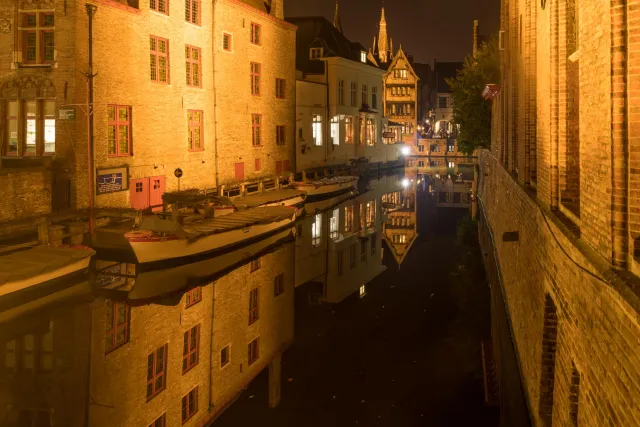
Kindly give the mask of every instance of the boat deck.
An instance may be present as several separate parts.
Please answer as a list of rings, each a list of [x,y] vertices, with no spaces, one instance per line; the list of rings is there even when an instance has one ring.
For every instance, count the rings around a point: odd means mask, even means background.
[[[240,206],[250,208],[257,207],[265,204],[278,202],[297,197],[303,196],[307,193],[303,191],[292,189],[283,189],[285,190],[268,191],[237,198],[233,200],[233,204],[237,207]]]
[[[241,211],[226,215],[213,219],[207,219],[183,225],[184,231],[193,236],[203,236],[220,233],[233,230],[240,229],[254,225],[274,222],[283,220],[293,217],[294,212],[293,208],[287,207],[276,207],[265,207]]]
[[[7,253],[0,256],[0,294],[2,294],[2,285],[12,282],[36,278],[38,276],[46,277],[50,274],[56,271],[63,270],[77,262],[90,257],[96,253],[91,248],[78,248],[37,246]]]

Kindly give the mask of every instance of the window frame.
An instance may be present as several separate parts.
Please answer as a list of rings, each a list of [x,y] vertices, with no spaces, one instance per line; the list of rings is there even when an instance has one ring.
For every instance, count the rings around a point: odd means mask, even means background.
[[[183,361],[182,370],[182,374],[185,374],[199,364],[199,356],[200,334],[200,323],[184,332],[183,339],[183,353],[182,357]],[[191,361],[192,355],[195,355],[195,361]],[[191,347],[195,344],[195,348]]]
[[[322,115],[318,114],[312,114],[312,138],[314,146],[323,146],[324,141],[323,140],[323,135],[322,128],[323,124]]]
[[[198,411],[198,386],[196,386],[187,393],[186,395],[182,397],[181,412],[181,417],[183,425],[193,418],[193,417]],[[194,410],[189,412],[189,404],[193,403]]]
[[[222,50],[226,52],[232,52],[233,50],[233,36],[231,33],[223,31],[222,42]],[[225,40],[228,40],[228,46],[226,49],[225,46]]]
[[[188,146],[189,144],[188,152],[197,152],[204,151],[204,115],[203,110],[187,110],[188,139]],[[194,132],[197,128],[199,132],[200,147],[198,148],[195,147],[195,143]],[[195,121],[194,117],[199,113],[200,121]]]
[[[147,376],[146,399],[148,403],[151,400],[166,389],[166,381],[168,353],[168,342],[154,350],[147,358]],[[163,365],[160,373],[157,372],[158,360],[158,352],[163,349],[163,360],[162,358]],[[156,381],[158,378],[162,378],[162,386],[156,389]],[[151,358],[152,378],[149,378],[149,364]],[[149,395],[149,384],[152,388],[152,392]]]
[[[110,335],[112,336],[111,341],[112,347],[105,346],[105,355],[123,346],[129,342],[130,338],[130,330],[131,308],[128,304],[111,300],[107,300],[107,309],[109,309],[109,304],[113,304],[112,308],[113,310],[113,319],[110,325],[106,326],[112,326],[108,329],[106,329],[105,342],[108,340]],[[118,307],[123,305],[125,309],[125,321],[119,324],[117,323]],[[125,340],[119,344],[117,342],[117,333],[123,329],[125,330]]]
[[[185,308],[189,308],[193,306],[202,301],[202,289],[201,285],[191,289],[185,293]],[[193,297],[196,296],[195,298]]]
[[[343,79],[339,79],[338,82],[338,105],[344,106],[344,81]]]
[[[115,153],[109,153],[109,136],[107,133],[107,151],[108,157],[129,157],[133,156],[132,149],[132,107],[130,106],[115,104],[107,104],[107,124],[108,128],[111,126],[115,126]],[[128,153],[120,153],[120,126],[128,126]],[[129,120],[121,122],[119,113],[121,108],[126,108],[128,112],[127,116]],[[116,120],[109,120],[109,108],[114,108],[115,112],[114,116]]]
[[[169,5],[169,1],[171,0],[149,0],[150,5],[149,6],[149,10],[168,16],[169,16],[169,10],[170,12]],[[163,1],[165,5],[165,11],[161,11],[160,8],[160,2]],[[155,3],[156,7],[152,6],[152,3]]]
[[[261,86],[261,64],[256,62],[250,62],[250,70],[251,92],[251,96],[261,96],[260,84]]]
[[[257,258],[257,259],[252,260],[250,264],[250,271],[251,273],[256,271],[260,269],[261,267],[261,258]]]
[[[279,146],[285,146],[286,144],[286,125],[276,125],[276,145]]]
[[[368,100],[368,88],[367,84],[362,84],[361,87],[361,95],[362,97],[361,102],[362,100],[361,105],[362,107],[367,106],[369,105]]]
[[[185,0],[185,22],[189,23],[194,25],[201,26],[201,18],[202,4],[201,0]],[[194,22],[194,5],[197,5],[196,10],[196,15],[195,20],[198,22]]]
[[[224,347],[220,349],[220,367],[221,369],[230,364],[230,346],[229,344]],[[226,351],[226,361],[224,361],[222,356],[225,349]]]
[[[355,82],[351,82],[351,105],[352,107],[356,107],[357,105],[357,83]]]
[[[250,290],[249,301],[249,320],[248,325],[251,325],[256,322],[259,318],[259,295],[260,297],[259,287],[256,287]]]
[[[318,60],[323,57],[323,48],[321,47],[311,47],[309,50],[309,59],[312,60]]]
[[[18,12],[18,18],[16,27],[18,47],[20,54],[20,63],[27,65],[35,65],[50,66],[56,61],[55,38],[55,11],[51,10],[25,10]],[[45,59],[44,33],[52,33],[52,59]],[[28,53],[29,46],[27,40],[29,33],[34,35],[33,43],[34,60],[28,60]],[[53,25],[48,25],[44,22],[46,16],[54,16]],[[34,17],[34,26],[27,25],[28,17]]]
[[[261,46],[262,44],[262,39],[261,24],[256,23],[251,21],[250,26],[250,43],[253,45],[257,46]]]
[[[252,113],[252,147],[256,148],[257,147],[262,147],[261,138],[262,114],[258,113]]]
[[[249,366],[256,362],[259,358],[259,337],[257,337],[251,341],[248,345],[248,366]]]
[[[198,88],[202,88],[202,53],[201,48],[194,46],[185,44],[185,49],[188,53],[188,57],[185,57],[185,68],[187,80],[185,84],[189,87]],[[194,61],[193,56],[194,52],[197,52],[198,59]],[[194,72],[194,66],[198,67],[197,68],[197,72]],[[198,84],[193,84],[196,77]]]
[[[152,50],[151,45],[149,46],[150,50],[150,57],[155,57],[155,71],[156,79],[153,78],[152,68],[154,68],[152,64],[150,64],[150,80],[155,83],[169,85],[170,83],[170,44],[168,39],[164,38],[158,36],[150,35],[150,41],[155,39],[155,50]],[[166,71],[165,69],[166,79],[164,80],[160,80],[160,58],[165,58],[165,63]],[[165,47],[166,53],[160,53],[159,46],[161,41],[165,43],[166,49]]]
[[[284,273],[280,273],[274,277],[274,297],[277,297],[281,295],[285,292],[285,288]]]
[[[345,119],[345,144],[354,144],[354,124],[353,117],[351,116],[346,116]]]
[[[1,131],[5,134],[1,140],[0,154],[4,157],[14,157],[18,158],[27,157],[48,157],[55,154],[56,140],[55,141],[56,134],[55,129],[57,126],[56,113],[57,107],[55,98],[46,98],[36,97],[27,99],[10,99],[0,100],[4,105],[3,118],[0,118],[0,123],[4,122],[4,127],[0,127]],[[51,117],[54,122],[54,130],[53,151],[46,151],[46,121]],[[27,144],[27,124],[29,120],[35,120],[35,151],[29,151]],[[10,152],[11,132],[11,123],[15,123],[16,143],[15,147],[16,151]],[[35,116],[27,116],[27,103],[33,103],[35,107]],[[16,116],[9,116],[10,104],[15,104]],[[46,114],[49,105],[53,112],[53,116]]]
[[[276,99],[286,99],[286,79],[278,78],[276,78]]]
[[[154,420],[148,427],[166,427],[166,412]]]

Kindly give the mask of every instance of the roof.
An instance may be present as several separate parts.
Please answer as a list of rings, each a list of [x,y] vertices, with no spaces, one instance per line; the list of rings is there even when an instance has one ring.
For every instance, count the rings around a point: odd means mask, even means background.
[[[451,93],[451,89],[446,82],[446,78],[455,78],[459,70],[463,69],[464,63],[462,62],[435,62],[434,68],[436,83],[436,93]]]
[[[431,81],[431,68],[430,64],[416,63],[411,64],[412,65],[422,84],[429,84]]]
[[[298,27],[296,37],[296,69],[305,73],[316,74],[322,74],[324,71],[324,62],[316,60],[311,60],[309,56],[309,49],[313,47],[323,47],[323,57],[340,57],[360,63],[360,53],[368,51],[359,43],[350,41],[339,31],[325,17],[315,16],[310,17],[289,17],[285,18],[286,21],[295,25]],[[368,59],[367,64],[377,68],[376,64]]]

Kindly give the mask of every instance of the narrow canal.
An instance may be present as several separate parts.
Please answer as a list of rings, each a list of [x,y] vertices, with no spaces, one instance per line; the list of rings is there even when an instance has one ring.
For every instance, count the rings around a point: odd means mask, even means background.
[[[276,409],[268,409],[268,374],[265,370],[214,424],[221,427],[243,426],[257,424],[283,426],[497,426],[499,422],[498,410],[484,405],[483,376],[480,341],[489,335],[489,292],[476,243],[463,245],[457,235],[457,226],[467,214],[468,210],[436,208],[437,195],[417,190],[418,237],[400,268],[385,245],[384,264],[390,267],[366,286],[366,295],[353,295],[339,304],[311,305],[303,289],[296,289],[295,322],[295,342],[282,357],[282,401]]]

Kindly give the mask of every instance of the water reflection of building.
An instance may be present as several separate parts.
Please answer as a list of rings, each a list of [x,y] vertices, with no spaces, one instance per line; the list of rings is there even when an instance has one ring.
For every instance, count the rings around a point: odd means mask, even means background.
[[[383,226],[383,236],[389,247],[394,258],[399,265],[401,265],[418,236],[417,227],[417,209],[416,196],[418,181],[418,175],[414,173],[408,172],[402,180],[402,186],[398,190],[382,195],[382,205],[383,209],[386,213],[387,218]]]
[[[250,247],[245,249],[250,256],[238,265],[230,264],[216,272],[215,278],[196,263],[178,271],[190,287],[165,294],[153,301],[149,301],[148,285],[154,281],[158,290],[171,289],[171,284],[162,283],[162,276],[149,272],[137,272],[132,264],[107,263],[108,269],[96,274],[99,289],[88,284],[58,287],[44,295],[20,294],[18,299],[0,300],[0,341],[3,373],[0,379],[0,425],[17,426],[141,426],[194,425],[210,421],[219,415],[265,367],[269,367],[270,405],[275,406],[280,400],[280,356],[293,340],[294,243],[290,242],[266,248],[254,256]],[[174,268],[164,271],[167,280],[175,279]],[[145,295],[138,302],[137,295]]]
[[[386,268],[382,263],[382,250],[381,241],[383,233],[384,213],[382,202],[384,195],[400,190],[402,183],[402,176],[389,175],[369,180],[367,190],[358,195],[348,194],[326,201],[306,205],[307,215],[298,222],[296,250],[296,286],[312,283],[316,285],[315,292],[319,301],[337,303],[353,293],[360,291],[361,287],[383,272]]]

